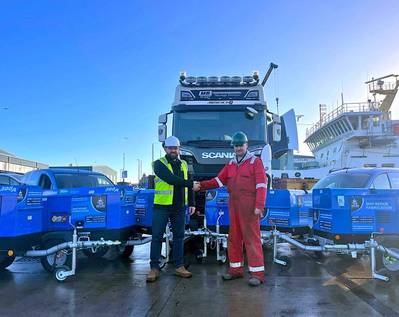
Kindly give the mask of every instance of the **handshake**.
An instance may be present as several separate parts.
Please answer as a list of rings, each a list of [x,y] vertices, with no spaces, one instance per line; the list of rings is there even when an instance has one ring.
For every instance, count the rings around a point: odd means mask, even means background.
[[[200,182],[196,181],[194,181],[193,186],[193,191],[197,192],[201,190],[201,187]]]

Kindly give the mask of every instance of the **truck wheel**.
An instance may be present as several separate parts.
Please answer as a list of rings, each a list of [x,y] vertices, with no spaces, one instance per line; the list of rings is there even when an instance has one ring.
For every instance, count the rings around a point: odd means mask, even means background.
[[[101,258],[108,252],[109,248],[106,246],[98,248],[97,248],[96,252],[93,252],[91,248],[82,250],[84,255],[90,259],[97,259]]]
[[[12,264],[15,259],[15,256],[10,256],[12,257],[6,256],[5,257],[1,257],[0,260],[0,270],[5,269]]]
[[[71,256],[72,255],[68,254],[67,250],[61,250],[57,252],[57,253],[42,257],[41,259],[41,263],[44,269],[48,272],[53,273],[57,267],[60,267],[66,265],[70,266],[71,264]],[[48,240],[43,243],[43,249],[48,249],[59,244],[67,242],[61,239],[51,239],[53,240]]]

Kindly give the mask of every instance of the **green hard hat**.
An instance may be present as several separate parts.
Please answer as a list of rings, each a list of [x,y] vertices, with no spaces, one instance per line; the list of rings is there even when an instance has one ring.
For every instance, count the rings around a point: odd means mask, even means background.
[[[231,145],[242,145],[246,143],[248,143],[248,139],[246,134],[245,133],[240,131],[235,133],[232,138]]]

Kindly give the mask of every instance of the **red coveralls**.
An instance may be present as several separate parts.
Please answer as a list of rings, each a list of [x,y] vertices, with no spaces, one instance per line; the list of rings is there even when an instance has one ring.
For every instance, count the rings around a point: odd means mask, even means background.
[[[201,190],[227,186],[229,194],[229,210],[230,226],[228,238],[228,253],[230,264],[229,273],[233,275],[243,275],[244,271],[243,245],[245,245],[248,261],[250,275],[264,281],[264,260],[260,232],[260,216],[254,213],[255,208],[264,209],[265,205],[267,186],[267,182],[262,160],[247,152],[242,161],[238,164],[236,159],[231,160],[220,172],[217,177],[210,180],[201,182]]]

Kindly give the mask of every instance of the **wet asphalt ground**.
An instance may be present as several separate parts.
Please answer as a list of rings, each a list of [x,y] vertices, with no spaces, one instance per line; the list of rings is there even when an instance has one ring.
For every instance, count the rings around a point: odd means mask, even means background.
[[[101,259],[97,260],[90,260],[83,256],[79,256],[77,275],[61,283],[57,282],[54,277],[43,270],[38,260],[20,258],[4,272],[0,273],[0,316],[176,316],[308,316],[399,316],[399,275],[393,274],[390,283],[369,279],[369,261],[367,256],[363,256],[359,261],[346,256],[329,255],[320,260],[311,255],[292,249],[287,245],[280,245],[280,251],[292,258],[292,268],[284,271],[278,265],[270,265],[272,251],[265,249],[265,259],[267,264],[266,283],[258,288],[252,288],[247,285],[247,278],[223,283],[221,276],[226,267],[217,263],[214,255],[210,255],[201,265],[191,256],[186,257],[191,264],[189,268],[195,275],[190,279],[182,279],[173,275],[173,265],[166,266],[159,281],[148,285],[145,280],[149,259],[149,245],[136,248],[130,259],[126,261]],[[382,269],[380,273],[389,273]]]

